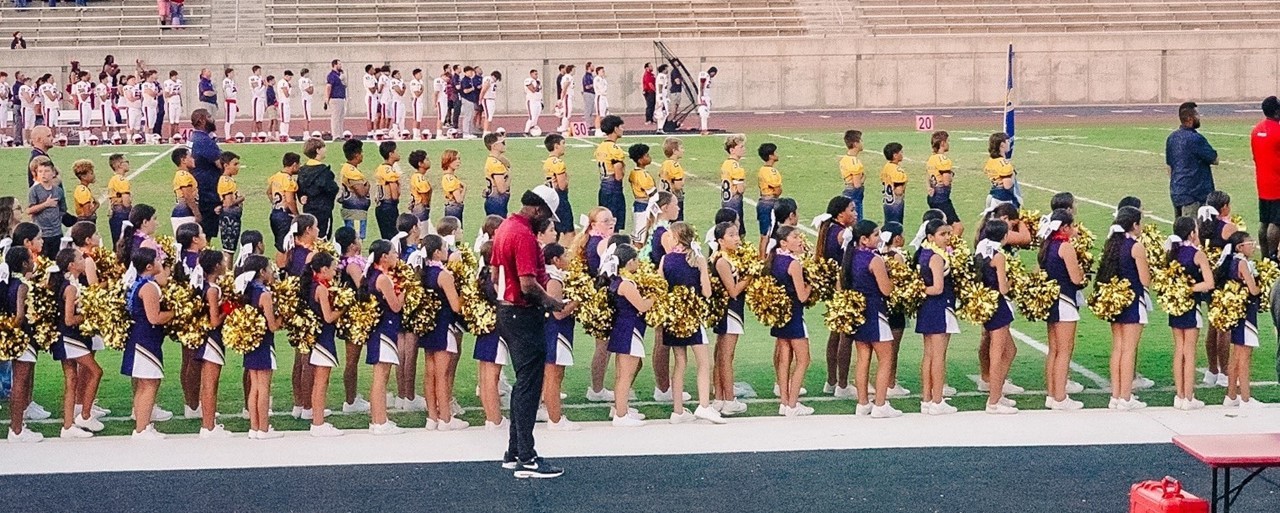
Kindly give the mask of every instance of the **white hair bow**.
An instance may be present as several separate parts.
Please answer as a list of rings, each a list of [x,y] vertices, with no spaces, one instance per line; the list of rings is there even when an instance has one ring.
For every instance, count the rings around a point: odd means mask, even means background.
[[[12,244],[12,238],[6,237],[0,240],[0,283],[8,283],[11,276],[11,271],[5,259],[5,257]]]
[[[133,228],[134,226],[130,221],[126,220],[122,222],[121,227],[122,231],[126,228]]]
[[[485,243],[490,241],[491,239],[490,235],[484,232],[481,232],[474,242],[472,248],[473,252],[478,254],[481,250],[481,248]]]
[[[998,241],[994,241],[989,239],[984,239],[977,244],[975,251],[975,253],[984,257],[985,258],[993,258],[996,252],[1000,251],[1002,247],[1002,243]]]
[[[918,249],[924,241],[926,237],[926,232],[928,221],[921,223],[915,235],[911,241],[909,245],[914,249]]]
[[[442,239],[444,243],[445,247],[451,251],[457,248],[455,243],[456,237],[452,233],[451,235],[443,236]]]
[[[182,248],[181,244],[180,244],[175,241],[171,246],[172,255],[176,258],[182,254]],[[65,237],[64,240],[65,242]]]
[[[1042,216],[1037,234],[1040,239],[1046,239],[1051,235],[1061,228],[1062,224],[1063,224],[1061,220],[1049,220],[1049,216]]]
[[[295,240],[298,229],[298,225],[296,221],[291,223],[290,227],[283,239],[282,243],[282,247],[287,251],[291,250],[295,245]]]
[[[0,283],[8,284],[10,280],[11,276],[11,272],[10,268],[8,264],[4,262],[0,262]]]
[[[830,214],[824,213],[814,217],[811,223],[811,226],[816,229],[820,227],[822,223],[832,219],[833,216]]]
[[[121,284],[127,289],[131,289],[136,282],[138,277],[138,270],[133,265],[129,265],[121,277]]]
[[[544,268],[549,278],[561,282],[565,281],[565,272],[561,270],[554,265],[550,264],[546,264]]]
[[[422,268],[427,261],[429,254],[428,256],[424,248],[420,247],[410,254],[407,259],[407,264],[411,267],[418,269]]]
[[[1226,244],[1222,250],[1222,251],[1214,266],[1215,267],[1221,266],[1226,260],[1232,256],[1234,249],[1233,244]]]
[[[243,265],[248,256],[252,254],[252,250],[250,245],[240,245],[233,263],[233,269],[238,269]]]
[[[878,248],[884,250],[882,249],[886,248],[894,236],[893,232],[885,231],[881,231],[879,235],[880,243]]]
[[[332,245],[333,250],[336,255],[342,255],[344,252],[344,248],[339,244],[336,240],[329,243]],[[427,225],[430,226],[430,224]]]
[[[1183,242],[1183,239],[1175,234],[1168,237],[1164,243],[1163,247],[1165,251],[1170,251],[1177,245]]]
[[[60,239],[60,243],[59,250],[64,249],[73,248],[74,244],[73,238],[69,235],[65,235]]]
[[[985,210],[983,210],[980,216],[985,218],[988,214],[992,213],[996,208],[1003,204],[1013,204],[1007,201],[995,200],[994,198],[988,197],[987,205]]]
[[[1196,215],[1198,219],[1205,221],[1209,221],[1217,218],[1220,214],[1217,209],[1208,205],[1199,207]]]
[[[1114,234],[1122,234],[1127,233],[1125,229],[1121,226],[1117,224],[1114,224],[1109,227],[1109,233]]]
[[[234,281],[234,289],[237,294],[244,294],[249,284],[254,280],[258,273],[257,271],[248,271],[237,275]]]
[[[767,231],[765,232],[771,235],[774,234],[775,230],[779,223],[777,216],[777,209],[770,209],[770,223]]]
[[[403,247],[401,241],[408,237],[409,233],[402,231],[395,234],[390,241],[393,247],[393,251],[398,255],[403,251]]]
[[[617,275],[619,270],[620,260],[616,253],[617,245],[610,244],[602,255],[603,259],[598,270],[602,275],[609,276],[613,276]]]
[[[591,222],[590,217],[586,214],[580,214],[579,219],[579,223],[584,230],[589,230]]]
[[[198,290],[201,288],[204,281],[204,273],[202,267],[198,264],[188,270],[189,284],[192,288]]]
[[[704,239],[707,245],[713,252],[718,250],[720,244],[715,239],[714,233],[715,229],[714,226],[708,230]]]
[[[847,227],[842,231],[841,236],[843,240],[841,241],[842,249],[846,249],[848,245],[852,242],[854,234],[852,227]]]

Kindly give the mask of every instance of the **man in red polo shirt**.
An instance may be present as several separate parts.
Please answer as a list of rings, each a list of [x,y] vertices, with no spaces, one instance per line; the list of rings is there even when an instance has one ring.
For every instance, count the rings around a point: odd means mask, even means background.
[[[1275,259],[1280,238],[1280,101],[1275,95],[1264,99],[1261,105],[1264,117],[1251,131],[1251,145],[1259,200],[1260,226],[1258,236],[1264,257]]]
[[[533,227],[540,222],[556,218],[554,213],[559,205],[559,197],[552,187],[542,185],[524,193],[521,199],[522,208],[503,222],[494,234],[490,266],[498,301],[496,326],[498,334],[507,342],[516,377],[510,397],[511,423],[508,449],[503,458],[503,468],[513,470],[515,478],[553,478],[563,474],[563,469],[552,466],[537,456],[534,446],[533,430],[542,389],[546,347],[544,336],[545,312],[563,309],[563,304],[548,295],[544,287],[547,280],[540,249]]]

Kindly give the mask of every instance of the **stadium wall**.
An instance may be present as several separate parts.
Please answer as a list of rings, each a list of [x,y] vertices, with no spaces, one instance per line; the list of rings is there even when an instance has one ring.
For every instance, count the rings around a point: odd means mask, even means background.
[[[1003,106],[1006,45],[1012,41],[1017,52],[1016,73],[1019,105],[1175,103],[1187,100],[1206,102],[1252,102],[1280,91],[1280,34],[1198,32],[998,37],[867,37],[724,40],[671,40],[666,43],[693,73],[714,65],[719,69],[713,99],[715,109],[757,111],[819,109]],[[413,67],[421,67],[430,79],[444,62],[461,62],[503,72],[505,81],[499,97],[499,115],[524,113],[523,80],[531,68],[539,69],[547,92],[553,95],[556,64],[589,62],[606,66],[611,91],[610,102],[615,111],[637,112],[645,107],[639,89],[642,64],[659,60],[651,42],[626,40],[408,45],[217,46],[142,53],[126,48],[8,51],[0,68],[40,72],[67,71],[69,60],[79,60],[92,72],[105,54],[114,54],[128,71],[134,58],[142,58],[164,76],[169,69],[177,69],[193,93],[200,67],[212,67],[216,85],[225,66],[237,68],[238,81],[247,83],[248,67],[258,63],[272,74],[309,67],[320,84],[332,58],[344,60],[350,85],[357,87],[364,63],[388,64],[403,71],[406,82]],[[347,107],[352,115],[359,115],[364,107],[356,100]],[[248,101],[248,86],[240,86],[241,101]],[[552,104],[548,93],[546,115]]]

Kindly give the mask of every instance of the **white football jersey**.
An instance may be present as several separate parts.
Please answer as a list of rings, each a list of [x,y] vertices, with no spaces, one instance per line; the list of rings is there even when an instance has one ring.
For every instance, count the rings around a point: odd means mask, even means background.
[[[701,72],[699,75],[699,83],[701,84],[700,97],[704,100],[709,100],[711,95],[712,83],[712,79],[707,72]]]
[[[256,99],[260,99],[265,100],[267,93],[265,84],[261,76],[251,75],[249,79],[252,95]]]
[[[142,109],[142,94],[141,87],[137,85],[129,86],[131,85],[125,85],[123,89],[127,107],[131,108]]]
[[[485,85],[489,86],[485,94],[484,99],[489,100],[496,100],[499,81],[490,76],[484,76],[482,83],[482,89]]]
[[[172,97],[167,98],[168,101],[180,101],[182,90],[182,84],[180,79],[168,79],[163,84],[163,91],[168,94],[172,94]]]
[[[604,77],[600,76],[596,76],[593,85],[597,96],[603,96],[607,95],[608,91],[608,85],[607,81]]]
[[[7,107],[7,101],[4,100],[10,100],[11,90],[11,85],[6,81],[0,81],[0,103],[6,104],[5,107]]]
[[[28,85],[22,85],[19,89],[19,93],[22,105],[25,107],[34,107],[35,103],[37,103],[36,90]]]
[[[278,103],[282,103],[290,99],[292,95],[291,85],[288,80],[282,78],[276,85],[276,94]]]
[[[237,88],[233,79],[229,77],[223,79],[222,85],[224,92],[224,98],[231,100],[236,100],[237,92]]]
[[[151,106],[157,104],[159,99],[159,85],[154,82],[145,82],[141,84],[142,99],[145,105]]]
[[[94,93],[101,102],[105,103],[110,100],[110,87],[105,83],[98,83],[94,89]]]
[[[669,94],[670,86],[670,79],[668,74],[664,73],[657,73],[655,79],[656,91],[658,96],[666,96]]]
[[[378,85],[377,77],[366,73],[363,77],[363,83],[365,96],[376,96],[377,92],[376,89]]]
[[[56,102],[60,99],[61,94],[55,82],[50,82],[42,85],[39,89],[41,99],[47,102],[54,102],[54,104],[48,105],[46,106],[52,108],[57,108]]]
[[[379,93],[379,97],[382,103],[389,103],[392,98],[392,93],[390,85],[391,81],[390,75],[379,75],[377,79],[377,85]]]
[[[92,103],[92,91],[91,84],[87,82],[76,82],[72,88],[72,93],[77,101],[83,103]]]
[[[576,83],[574,77],[570,74],[566,74],[561,76],[561,88],[564,95],[567,96],[571,95],[575,84]]]
[[[420,99],[425,89],[425,85],[423,81],[418,79],[413,79],[409,81],[408,88],[409,96],[415,100]]]
[[[385,97],[388,98],[388,102],[394,101],[395,102],[402,102],[405,94],[403,93],[405,85],[401,79],[389,78],[387,83],[387,87]],[[397,92],[398,88],[401,92]]]
[[[299,77],[299,86],[303,100],[310,100],[314,91],[314,86],[312,80],[307,77]]]
[[[526,94],[526,99],[529,101],[540,101],[542,98],[542,87],[540,81],[531,77],[527,77],[524,82]]]

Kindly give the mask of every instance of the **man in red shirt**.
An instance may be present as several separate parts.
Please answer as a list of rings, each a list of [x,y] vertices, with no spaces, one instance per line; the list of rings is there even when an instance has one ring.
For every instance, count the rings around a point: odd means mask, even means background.
[[[651,63],[645,63],[642,81],[642,89],[646,105],[645,116],[645,124],[650,125],[655,123],[654,116],[656,101],[656,77],[653,71]]]
[[[521,199],[522,208],[503,222],[494,234],[490,266],[498,301],[496,326],[498,334],[507,342],[516,376],[510,398],[511,422],[508,448],[503,458],[503,468],[513,470],[515,478],[553,478],[563,474],[563,469],[552,466],[537,456],[534,446],[533,430],[542,389],[544,364],[546,358],[545,329],[545,312],[563,309],[563,303],[549,296],[544,287],[547,280],[541,252],[533,226],[550,219],[557,220],[554,213],[559,205],[559,195],[550,187],[542,185],[524,193]]]
[[[1280,238],[1280,102],[1275,95],[1264,99],[1261,105],[1264,117],[1252,130],[1250,138],[1259,200],[1260,224],[1258,235],[1264,257],[1275,259]]]

